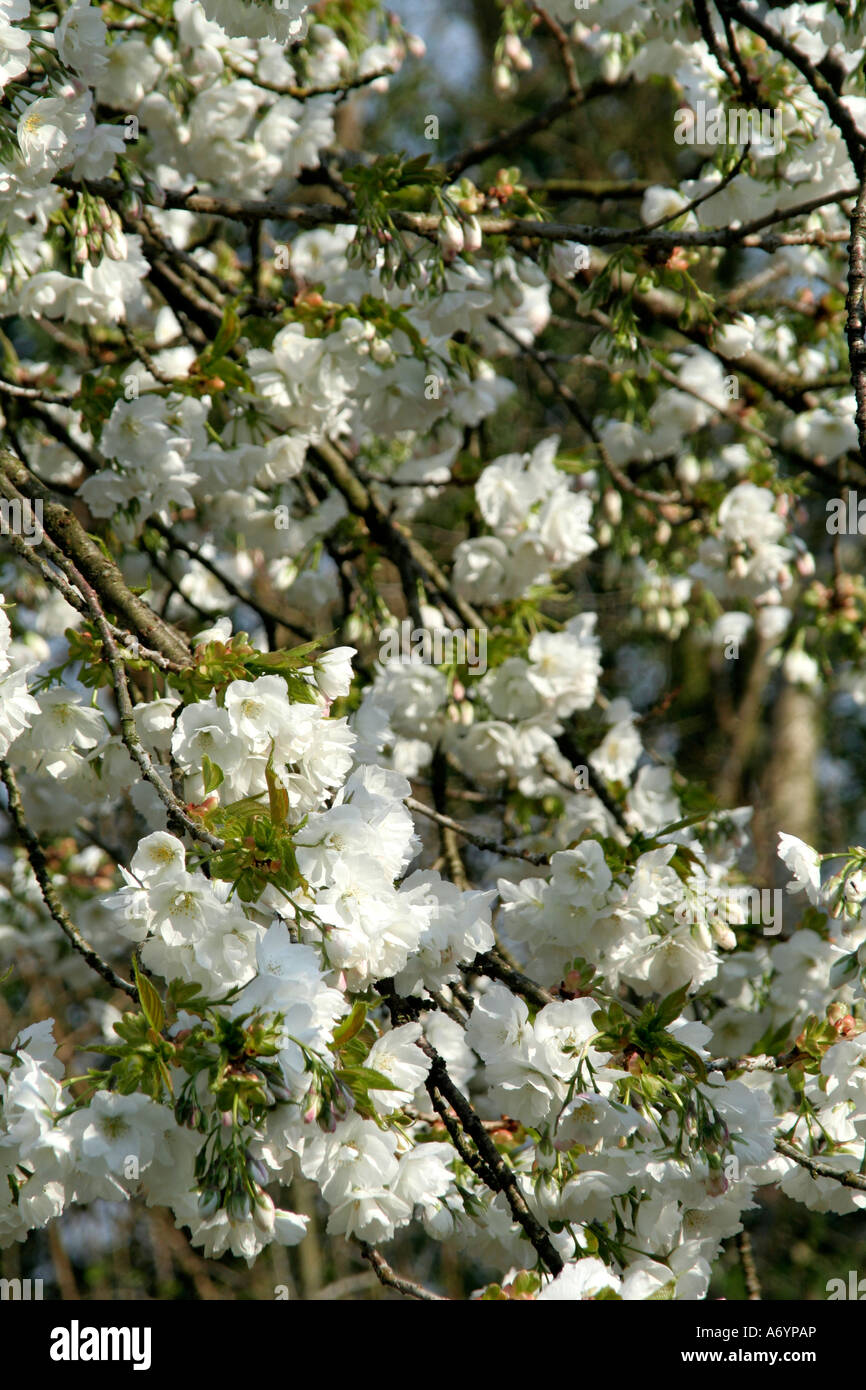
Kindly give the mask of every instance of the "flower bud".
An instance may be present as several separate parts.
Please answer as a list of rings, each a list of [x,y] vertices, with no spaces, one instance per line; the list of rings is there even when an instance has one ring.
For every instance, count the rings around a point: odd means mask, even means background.
[[[146,178],[147,199],[150,204],[159,208],[164,208],[166,200],[165,190],[151,180]]]
[[[219,1208],[220,1202],[220,1193],[214,1189],[207,1189],[200,1192],[198,1202],[198,1207],[199,1213],[202,1219],[207,1219],[215,1214]]]
[[[529,71],[532,67],[532,57],[519,38],[516,33],[510,33],[505,36],[503,47],[506,58],[516,71]]]
[[[252,1212],[254,1224],[266,1236],[272,1235],[275,1225],[275,1204],[268,1194],[263,1192],[254,1205]]]
[[[522,50],[523,46],[517,34],[512,32],[506,34],[503,43],[503,49],[506,56],[510,62],[514,62],[516,58]]]
[[[476,252],[481,249],[483,238],[479,222],[475,216],[470,216],[466,221],[464,225],[464,250],[468,252]]]
[[[141,217],[143,209],[143,205],[139,194],[130,188],[126,188],[121,196],[120,202],[120,206],[124,214],[131,219],[137,219]]]
[[[796,561],[796,568],[800,576],[804,578],[809,578],[813,576],[816,568],[814,558],[811,552],[806,551],[798,555]]]
[[[607,520],[614,526],[621,522],[623,509],[622,498],[620,492],[613,488],[607,488],[604,493],[602,499],[602,507]]]
[[[260,1159],[249,1156],[247,1158],[247,1170],[253,1181],[264,1187],[271,1178],[266,1167]]]
[[[465,241],[463,227],[453,216],[448,215],[443,218],[439,228],[439,243],[446,260],[452,260],[464,249]]]
[[[114,261],[121,261],[126,259],[126,255],[121,243],[113,233],[104,236],[102,244],[105,255],[110,259]]]
[[[226,1209],[230,1218],[239,1221],[246,1220],[251,1215],[252,1203],[248,1193],[244,1189],[232,1193],[226,1204]]]
[[[737,945],[737,940],[736,935],[730,926],[716,919],[711,922],[711,934],[719,946],[725,950],[734,950]]]
[[[499,63],[495,65],[493,72],[493,87],[497,94],[503,95],[509,93],[515,84],[513,75],[509,67],[504,63]]]

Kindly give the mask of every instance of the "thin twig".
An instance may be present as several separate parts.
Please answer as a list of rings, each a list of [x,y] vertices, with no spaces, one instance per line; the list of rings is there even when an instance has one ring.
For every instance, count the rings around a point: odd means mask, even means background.
[[[366,1242],[360,1240],[359,1244],[362,1255],[369,1261],[379,1280],[385,1286],[390,1287],[407,1296],[423,1301],[451,1301],[442,1296],[407,1278],[396,1273],[377,1249]]]
[[[597,449],[604,467],[616,484],[624,491],[643,501],[657,505],[664,505],[681,501],[680,493],[664,493],[640,488],[615,464],[598,431],[584,411],[574,393],[559,377],[549,364],[544,354],[533,346],[523,343],[497,316],[489,315],[489,322],[522,348],[553,386],[557,394]]]
[[[761,1301],[762,1297],[761,1286],[749,1233],[744,1229],[737,1235],[737,1245],[744,1276],[748,1301]]]
[[[790,1159],[811,1172],[813,1176],[829,1178],[845,1186],[866,1192],[866,1175],[852,1170],[838,1171],[820,1160],[805,1155],[785,1140],[777,1139],[775,1145],[777,1152]]]
[[[138,1001],[138,993],[134,984],[118,975],[81,934],[64,908],[54,888],[43,847],[25,819],[18,783],[10,765],[6,760],[0,760],[0,776],[7,793],[8,809],[19,839],[24,847],[47,909],[70,943],[92,969],[102,977],[112,988],[121,990],[134,1000]]]
[[[189,667],[191,654],[184,638],[129,589],[116,562],[94,542],[71,511],[53,498],[19,459],[8,450],[0,450],[0,493],[13,497],[24,497],[42,502],[44,530],[87,580],[103,602],[148,644],[182,667]]]
[[[523,860],[534,865],[547,865],[551,861],[546,854],[516,848],[482,835],[475,833],[443,813],[438,812],[412,797],[408,797],[405,802],[409,809],[430,819],[439,825],[456,833],[479,849],[497,853],[503,856]]]

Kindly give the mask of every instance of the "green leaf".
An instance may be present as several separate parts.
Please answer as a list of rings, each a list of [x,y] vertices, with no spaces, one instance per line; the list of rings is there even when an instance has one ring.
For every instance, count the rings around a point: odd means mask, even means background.
[[[304,678],[294,673],[283,671],[281,674],[287,686],[288,696],[290,703],[297,703],[314,704],[317,700],[317,694],[315,688],[309,684]]]
[[[349,1016],[343,1022],[333,1035],[333,1043],[335,1048],[341,1048],[359,1033],[365,1023],[367,1005],[362,1001],[357,1001]]]
[[[665,1028],[679,1017],[688,998],[689,985],[685,984],[662,1000],[656,1010],[656,1022]]]
[[[335,1074],[339,1080],[346,1082],[353,1089],[372,1090],[397,1090],[402,1089],[382,1074],[371,1068],[363,1067],[357,1067],[350,1070],[337,1070]]]
[[[224,775],[220,767],[211,761],[208,756],[204,755],[202,761],[202,775],[205,796],[214,791],[224,782]]]
[[[184,980],[177,977],[170,982],[167,992],[167,997],[177,1011],[199,1012],[201,1008],[207,1006],[208,1001],[201,991],[201,987],[197,982]]]
[[[265,769],[265,776],[268,792],[270,815],[273,825],[281,825],[285,823],[288,817],[289,803],[287,791],[277,779],[270,762]]]
[[[233,306],[228,304],[224,312],[222,321],[209,352],[209,360],[212,366],[215,366],[217,359],[221,359],[230,352],[241,336],[242,330],[242,324]]]
[[[246,797],[220,807],[224,819],[230,815],[239,816],[256,813],[264,814],[265,809],[261,799],[265,794],[263,791],[252,796]]]
[[[857,971],[859,963],[858,951],[855,951],[844,956],[837,960],[830,969],[829,984],[831,989],[839,988],[844,983],[853,977]]]
[[[787,1050],[795,1022],[795,1017],[792,1017],[785,1022],[775,1028],[771,1026],[752,1046],[751,1053],[756,1056],[766,1054],[774,1057]]]
[[[156,989],[149,979],[140,972],[137,961],[133,960],[133,969],[135,981],[139,996],[142,1012],[149,1025],[156,1034],[160,1034],[165,1020],[165,1014],[162,1002]]]
[[[245,662],[247,669],[258,674],[281,673],[294,670],[299,666],[308,664],[306,659],[321,646],[322,639],[314,639],[306,643],[290,649],[283,649],[268,653],[256,653]]]
[[[123,1015],[121,1019],[113,1024],[114,1032],[127,1043],[133,1046],[139,1046],[144,1039],[147,1029],[147,1020],[144,1015],[128,1012]]]

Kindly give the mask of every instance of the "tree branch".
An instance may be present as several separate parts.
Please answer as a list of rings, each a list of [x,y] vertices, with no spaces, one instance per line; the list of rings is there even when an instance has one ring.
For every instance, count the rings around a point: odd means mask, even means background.
[[[134,984],[118,975],[81,934],[64,908],[54,888],[44,852],[38,839],[31,829],[25,818],[18,785],[14,772],[7,761],[0,759],[0,776],[7,793],[8,809],[19,839],[27,854],[33,873],[37,880],[47,909],[70,943],[92,969],[102,977],[112,988],[124,991],[133,1000],[138,1001],[138,992]]]
[[[777,1152],[792,1160],[809,1171],[816,1177],[825,1177],[838,1182],[844,1186],[866,1192],[866,1176],[859,1172],[848,1170],[839,1171],[816,1159],[805,1155],[785,1140],[777,1139],[775,1145]]]
[[[190,816],[181,802],[160,778],[138,734],[123,662],[95,592],[82,576],[77,579],[101,634],[106,657],[112,673],[120,718],[122,740],[144,777],[155,790],[171,818],[180,822],[189,834],[215,851],[223,850],[225,842],[212,834]]]
[[[138,633],[145,642],[182,667],[190,666],[191,652],[183,637],[129,590],[117,565],[90,537],[69,509],[52,499],[47,489],[38,483],[22,462],[7,450],[0,450],[0,494],[12,498],[19,494],[42,503],[44,529],[62,552],[70,558],[104,603],[126,620],[132,631]]]
[[[360,1240],[359,1245],[362,1255],[369,1261],[379,1280],[384,1286],[393,1288],[404,1295],[423,1301],[451,1301],[417,1283],[396,1273],[377,1249],[365,1242]]]
[[[511,847],[504,843],[471,831],[452,818],[427,806],[413,797],[407,797],[405,803],[409,809],[433,821],[444,829],[452,831],[479,849],[499,854],[505,857],[520,859],[537,866],[550,864],[550,857],[545,854]]]
[[[860,461],[866,468],[866,305],[863,300],[866,289],[866,178],[865,176],[852,217],[849,253],[846,336],[848,340],[850,372],[856,400],[855,418],[858,431]]]

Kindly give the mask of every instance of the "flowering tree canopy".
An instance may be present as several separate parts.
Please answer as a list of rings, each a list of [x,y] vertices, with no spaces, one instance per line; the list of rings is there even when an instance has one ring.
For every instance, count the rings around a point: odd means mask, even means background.
[[[0,1],[0,407],[5,421],[0,459],[0,949],[0,1247],[33,1240],[79,1205],[162,1209],[202,1256],[256,1260],[267,1246],[346,1241],[382,1282],[420,1299],[443,1297],[438,1250],[474,1274],[463,1291],[492,1299],[704,1299],[726,1243],[739,1238],[748,1290],[758,1279],[742,1223],[775,1190],[821,1214],[866,1208],[866,861],[849,770],[866,751],[866,597],[858,484],[866,488],[866,105],[863,3],[775,4],[754,0],[490,0],[478,78],[497,98],[461,121],[442,45],[426,46],[376,0]],[[835,814],[820,818],[816,784],[835,786]],[[625,156],[617,122],[632,121],[637,145]]]

